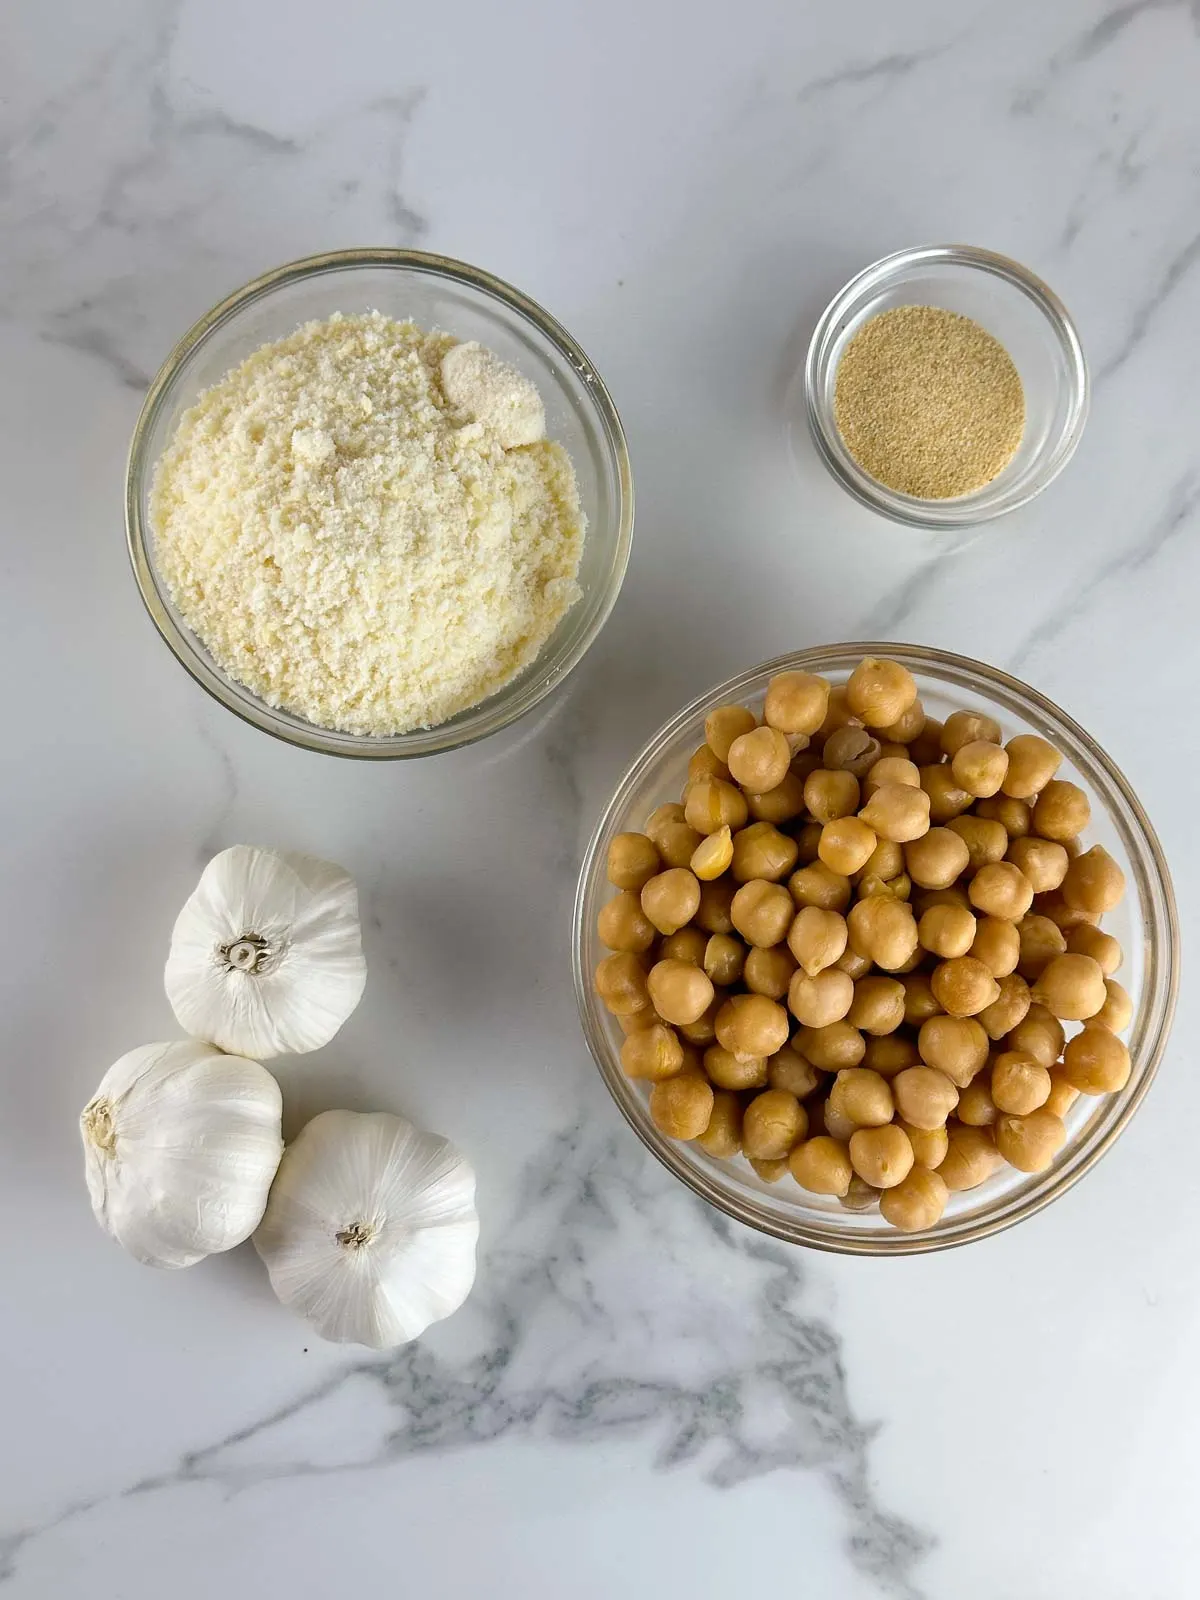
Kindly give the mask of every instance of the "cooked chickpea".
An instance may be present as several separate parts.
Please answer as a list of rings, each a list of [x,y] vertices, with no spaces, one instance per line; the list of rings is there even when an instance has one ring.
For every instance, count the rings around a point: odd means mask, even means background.
[[[878,840],[872,854],[861,870],[859,881],[870,875],[875,875],[885,881],[890,881],[903,873],[905,868],[904,847],[894,841]]]
[[[662,934],[672,934],[687,924],[695,915],[700,905],[700,885],[692,872],[685,868],[672,868],[651,878],[641,890],[641,908],[646,918]]]
[[[715,1091],[708,1123],[704,1131],[696,1137],[695,1142],[715,1159],[731,1160],[741,1151],[742,1105],[736,1094],[728,1091]]]
[[[677,803],[667,803],[658,807],[647,820],[644,832],[657,847],[662,830],[671,824],[684,822],[685,818],[684,807]]]
[[[1133,1014],[1133,1000],[1123,986],[1114,979],[1106,978],[1105,983],[1107,997],[1103,1006],[1090,1020],[1090,1025],[1102,1027],[1114,1033],[1123,1032],[1130,1024]]]
[[[918,1128],[931,1130],[943,1126],[959,1102],[959,1091],[944,1073],[924,1065],[905,1068],[890,1082],[897,1112],[904,1122]]]
[[[1045,1006],[1034,1000],[1029,1006],[1025,1017],[1009,1031],[1005,1041],[1009,1049],[1026,1052],[1049,1070],[1061,1056],[1065,1042],[1065,1033],[1059,1020]]]
[[[1068,781],[1053,778],[1042,790],[1032,809],[1033,828],[1042,837],[1063,842],[1074,840],[1084,831],[1090,820],[1090,803],[1086,794],[1080,787]]]
[[[861,783],[880,759],[881,743],[864,728],[848,725],[833,732],[825,742],[821,757],[821,765],[828,770],[850,771]]]
[[[931,1170],[939,1167],[945,1158],[948,1148],[948,1130],[944,1125],[934,1129],[920,1129],[901,1119],[898,1124],[906,1134],[913,1149],[916,1164]]]
[[[716,1017],[716,1034],[720,1044],[740,1059],[770,1057],[788,1042],[789,1028],[787,1011],[777,1002],[756,994],[736,995],[725,1001]]]
[[[1030,1007],[1031,995],[1027,982],[1014,971],[998,977],[1000,993],[995,1001],[978,1014],[978,1020],[991,1040],[996,1041],[1004,1037],[1024,1019]]]
[[[927,720],[923,706],[919,699],[915,699],[896,721],[879,730],[881,738],[889,742],[894,742],[905,746],[922,735],[926,725]],[[939,733],[941,724],[937,724]]]
[[[846,1194],[854,1174],[846,1145],[826,1135],[818,1135],[796,1146],[789,1155],[789,1165],[792,1176],[799,1186],[812,1193],[841,1196]]]
[[[730,776],[728,767],[706,743],[696,749],[689,760],[688,771],[688,781],[694,781],[702,777],[717,777],[727,781]]]
[[[705,1078],[697,1074],[683,1073],[656,1083],[650,1093],[649,1108],[651,1118],[659,1130],[671,1138],[689,1140],[699,1137],[707,1129],[714,1104],[714,1091]]]
[[[1087,923],[1083,923],[1073,928],[1067,937],[1067,948],[1069,952],[1091,956],[1099,965],[1106,978],[1112,976],[1121,966],[1123,959],[1121,946],[1115,937]]]
[[[803,906],[790,920],[786,933],[788,947],[807,976],[814,976],[835,963],[846,948],[848,933],[847,922],[839,913],[816,906]]]
[[[706,743],[720,762],[727,765],[729,750],[735,740],[753,730],[757,725],[757,719],[752,711],[743,706],[731,705],[714,708],[708,714],[705,721]]]
[[[730,866],[734,879],[741,884],[756,878],[771,881],[780,881],[791,872],[798,858],[798,844],[770,822],[756,821],[738,832],[733,839]]]
[[[853,1123],[856,1127],[879,1126],[891,1121],[895,1108],[891,1087],[882,1076],[866,1068],[858,1067],[844,1069],[837,1074],[829,1093],[826,1114],[831,1106],[835,1113]]]
[[[767,1063],[768,1081],[771,1088],[785,1090],[803,1100],[816,1089],[822,1080],[822,1074],[796,1050],[788,1044],[771,1057]]]
[[[869,959],[848,947],[834,965],[837,969],[846,973],[855,982],[870,972],[872,964]]]
[[[670,959],[686,961],[698,967],[702,966],[707,942],[706,936],[702,930],[690,925],[680,929],[675,933],[663,938],[658,948],[657,954],[659,961]]]
[[[749,944],[770,947],[782,941],[786,936],[795,914],[795,907],[788,890],[782,885],[761,880],[752,880],[739,888],[733,897],[731,913],[734,928]]]
[[[1050,1093],[1044,1104],[1045,1109],[1063,1119],[1079,1096],[1080,1091],[1073,1086],[1063,1074],[1061,1068],[1050,1069],[1051,1088]]]
[[[652,1026],[627,1036],[622,1044],[621,1059],[623,1069],[629,1077],[644,1079],[655,1082],[670,1078],[681,1070],[684,1064],[683,1046],[672,1028],[657,1022]]]
[[[699,967],[679,958],[658,961],[651,969],[646,981],[650,999],[657,1013],[664,1021],[676,1026],[695,1023],[712,1002],[714,994],[713,983]]]
[[[602,943],[612,950],[639,953],[649,950],[655,935],[655,927],[643,910],[638,895],[631,891],[622,891],[602,906],[597,918],[597,932]]]
[[[1007,1051],[998,1055],[992,1063],[990,1082],[992,1097],[997,1109],[1004,1113],[1024,1116],[1037,1109],[1047,1101],[1052,1085],[1049,1071],[1027,1052]]]
[[[595,990],[609,1011],[615,1015],[630,1015],[645,1010],[649,1004],[645,969],[639,957],[631,952],[614,952],[600,961],[595,972]]]
[[[802,970],[795,972],[790,981],[788,992],[788,1006],[792,1013],[803,1025],[819,1029],[843,1019],[849,1010],[854,996],[854,984],[848,975],[834,967],[829,967],[811,976]]]
[[[745,796],[749,813],[757,820],[778,824],[789,821],[801,815],[805,808],[804,793],[804,776],[796,769],[786,775],[780,784],[761,794],[750,793]]]
[[[1008,767],[1008,755],[1000,745],[983,740],[973,740],[959,747],[951,762],[951,770],[958,786],[978,798],[988,798],[999,792]]]
[[[904,976],[901,980],[905,993],[904,1022],[910,1026],[918,1026],[931,1016],[941,1013],[942,1008],[933,993],[927,973],[918,971]]]
[[[918,938],[922,949],[945,959],[965,956],[970,951],[976,932],[976,919],[971,912],[959,906],[940,905],[931,907],[922,914],[918,924]],[[946,1009],[939,1003],[936,1010]]]
[[[1038,896],[1036,904],[1038,913],[1047,917],[1057,925],[1068,937],[1076,927],[1097,925],[1100,920],[1100,914],[1086,912],[1079,908],[1068,906],[1059,890],[1048,892]]]
[[[699,904],[693,918],[695,924],[711,935],[733,933],[731,910],[736,885],[725,879],[699,883]]]
[[[974,814],[984,820],[997,821],[1005,828],[1010,840],[1029,835],[1032,830],[1032,815],[1030,806],[1023,801],[1001,795],[977,801]]]
[[[777,729],[763,725],[741,735],[731,743],[726,759],[731,777],[744,788],[755,793],[764,793],[776,787],[788,773],[792,757],[792,753],[785,735]]]
[[[905,1034],[895,1033],[886,1035],[871,1035],[866,1038],[861,1064],[889,1079],[911,1066],[919,1064],[920,1059],[915,1042]]]
[[[1062,760],[1061,754],[1045,740],[1037,735],[1015,735],[1005,747],[1009,757],[1009,763],[1002,790],[1005,795],[1024,800],[1033,799],[1053,778]]]
[[[818,822],[807,822],[797,829],[795,835],[799,865],[803,867],[817,862],[819,858],[819,841],[824,825]]]
[[[747,951],[742,942],[730,935],[718,934],[709,936],[706,943],[702,963],[704,970],[714,985],[728,987],[739,981],[743,972]]]
[[[885,756],[880,757],[868,771],[863,781],[863,798],[868,799],[879,788],[888,785],[920,787],[920,773],[915,763],[905,757]]]
[[[904,845],[905,867],[912,882],[923,888],[935,890],[948,888],[955,883],[968,866],[970,853],[966,842],[949,827],[932,827],[920,838]]]
[[[946,827],[964,841],[968,852],[966,871],[976,872],[983,866],[1004,859],[1009,843],[1008,835],[1002,823],[992,820],[982,819],[972,813],[951,818]]]
[[[805,1026],[798,1030],[794,1042],[796,1048],[817,1070],[835,1072],[859,1065],[863,1058],[866,1046],[862,1034],[845,1021],[837,1021],[818,1028]]]
[[[989,969],[981,961],[969,955],[941,961],[931,973],[931,989],[946,1013],[953,1017],[973,1017],[999,998],[999,985]]]
[[[851,907],[846,920],[851,945],[858,953],[867,957],[885,971],[895,971],[904,966],[918,948],[917,925],[911,909],[906,903],[884,896],[874,896],[858,902]]]
[[[825,824],[855,812],[859,802],[859,783],[852,773],[846,772],[834,772],[818,769],[809,774],[804,783],[804,800],[807,808],[815,820]]]
[[[984,1127],[994,1125],[1000,1114],[993,1099],[987,1072],[981,1072],[962,1090],[956,1114],[960,1123],[974,1127]]]
[[[745,1108],[742,1126],[742,1143],[747,1155],[755,1158],[772,1160],[785,1158],[807,1131],[807,1114],[794,1095],[780,1089],[767,1089],[755,1096]]]
[[[832,871],[848,876],[862,869],[876,848],[877,840],[875,833],[867,823],[856,817],[846,816],[826,824],[823,829],[819,846],[819,857]]]
[[[912,889],[911,881],[905,873],[886,881],[875,874],[860,873],[856,879],[858,899],[863,899],[880,895],[906,901]]]
[[[1064,1050],[1061,1072],[1068,1082],[1082,1093],[1091,1095],[1113,1093],[1125,1087],[1131,1072],[1131,1058],[1127,1047],[1121,1039],[1104,1027],[1089,1024],[1067,1042]]]
[[[628,1035],[654,1026],[659,1020],[652,1007],[648,1003],[645,1007],[638,1011],[630,1013],[614,1013],[623,1034]]]
[[[886,1221],[901,1231],[916,1232],[932,1228],[943,1215],[949,1194],[945,1180],[936,1172],[916,1164],[906,1177],[897,1185],[884,1191],[880,1199],[880,1211]]]
[[[685,804],[685,821],[704,836],[727,826],[733,831],[745,826],[749,815],[747,801],[741,790],[732,784],[716,778],[702,778],[690,785]]]
[[[967,890],[970,903],[979,911],[1002,920],[1016,921],[1025,915],[1032,903],[1033,891],[1028,881],[1012,862],[1003,861],[983,866],[971,880]]]
[[[946,719],[941,733],[940,744],[942,752],[951,762],[960,749],[974,742],[984,742],[998,745],[1002,737],[1002,731],[998,722],[986,714],[963,710],[952,712]]]
[[[1061,1119],[1045,1109],[1037,1109],[1026,1115],[1003,1115],[997,1121],[994,1131],[997,1150],[1009,1164],[1024,1172],[1038,1172],[1046,1169],[1065,1143],[1066,1129]]]
[[[921,786],[929,801],[929,816],[931,824],[940,826],[948,823],[971,807],[973,798],[969,793],[958,786],[949,765],[933,765],[920,767]]]
[[[893,1032],[904,1021],[905,993],[903,983],[897,979],[881,976],[869,976],[861,979],[854,985],[853,1001],[846,1016],[851,1025],[869,1034],[880,1036]]]
[[[762,1056],[751,1056],[740,1060],[722,1045],[712,1044],[705,1049],[703,1055],[704,1070],[712,1083],[720,1089],[736,1092],[761,1088],[766,1085],[768,1077],[767,1059]]]
[[[1059,842],[1043,839],[1035,835],[1014,838],[1007,846],[1007,859],[1024,874],[1036,895],[1059,888],[1067,872],[1068,858],[1065,848]]]
[[[1055,923],[1047,917],[1031,912],[1017,924],[1019,947],[1018,972],[1030,983],[1035,982],[1049,962],[1066,951],[1065,936]]]
[[[825,716],[816,737],[822,741],[841,728],[848,725],[862,726],[861,720],[849,707],[845,685],[838,685],[831,689]]]
[[[826,1098],[820,1108],[820,1129],[813,1123],[809,1131],[814,1134],[819,1131],[825,1133],[843,1143],[847,1142],[858,1125],[846,1114],[835,1106]]]
[[[701,837],[689,859],[690,869],[700,881],[710,881],[720,877],[731,865],[735,853],[730,827],[726,826],[705,837]]]
[[[869,727],[886,728],[896,723],[917,701],[917,685],[910,671],[901,664],[891,660],[865,657],[852,672],[845,686],[847,707]]]
[[[607,877],[615,887],[623,890],[640,891],[646,881],[661,870],[661,861],[653,841],[643,833],[622,833],[615,836],[609,845],[607,857]]]
[[[750,1165],[758,1177],[765,1182],[773,1184],[781,1180],[789,1172],[789,1162],[785,1159],[770,1161],[763,1161],[753,1158],[748,1158]]]
[[[824,678],[802,671],[789,671],[778,674],[769,681],[764,700],[764,719],[772,727],[786,734],[815,734],[821,727],[827,712],[831,686]]]
[[[1124,873],[1110,854],[1099,844],[1070,862],[1062,884],[1063,898],[1070,907],[1094,914],[1102,914],[1115,908],[1123,897],[1125,886]]]
[[[849,905],[852,895],[852,887],[848,878],[841,874],[835,873],[822,862],[816,861],[809,866],[796,870],[788,880],[788,888],[796,907],[812,906],[827,910],[842,911]]]
[[[976,931],[969,954],[984,964],[996,979],[1004,978],[1015,970],[1020,956],[1020,936],[1016,925],[1000,918],[986,916],[978,919]]]
[[[657,846],[665,866],[685,868],[689,866],[704,836],[686,822],[667,822],[658,831]]]
[[[860,1128],[851,1135],[849,1142],[850,1159],[855,1172],[868,1183],[879,1189],[890,1189],[903,1182],[913,1168],[914,1160],[912,1146],[903,1130],[892,1122],[888,1125]]]
[[[849,1211],[859,1212],[868,1210],[878,1204],[881,1193],[856,1175],[852,1176],[846,1195],[840,1197],[840,1204]]]
[[[938,1015],[926,1020],[919,1029],[917,1046],[922,1062],[944,1073],[957,1088],[964,1088],[987,1061],[988,1039],[982,1026],[975,1018]]]
[[[930,798],[924,789],[905,784],[884,784],[877,788],[858,815],[870,826],[880,838],[903,844],[919,839],[928,832],[930,824]]]
[[[788,993],[790,983],[797,970],[797,964],[785,945],[779,945],[772,948],[754,947],[749,951],[744,964],[744,981],[747,989],[775,1000],[783,1000]]]
[[[1002,1158],[997,1150],[989,1128],[955,1124],[948,1129],[948,1146],[946,1154],[937,1169],[950,1192],[957,1192],[974,1188],[986,1181],[1002,1164]]]
[[[714,992],[714,998],[698,1018],[692,1022],[679,1025],[679,1033],[690,1046],[705,1047],[711,1044],[715,1038],[715,1016],[725,998],[724,992]]]
[[[1042,971],[1033,987],[1034,997],[1057,1017],[1067,1021],[1083,1021],[1095,1015],[1103,1006],[1107,997],[1103,972],[1096,961],[1088,956],[1067,953],[1055,956]]]
[[[921,731],[911,739],[907,741],[909,757],[921,768],[938,764],[942,761],[941,738],[944,724],[939,720],[926,715]]]

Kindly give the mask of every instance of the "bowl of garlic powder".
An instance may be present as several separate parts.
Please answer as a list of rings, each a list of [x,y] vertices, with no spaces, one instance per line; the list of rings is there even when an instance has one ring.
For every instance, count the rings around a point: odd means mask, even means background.
[[[622,425],[602,379],[568,332],[523,293],[468,264],[422,252],[381,248],[344,251],[299,261],[264,275],[222,302],[184,336],[154,380],[135,430],[127,472],[126,519],[131,562],[143,599],[163,639],[197,682],[229,709],[273,736],[326,754],[385,759],[436,753],[488,736],[529,711],[577,665],[613,608],[627,566],[634,522],[632,480]]]
[[[965,531],[1023,505],[1047,487],[1071,458],[1083,431],[1090,397],[1087,368],[1077,331],[1064,305],[1039,278],[1008,257],[975,247],[938,245],[900,251],[865,268],[839,291],[816,324],[804,371],[804,413],[818,453],[836,481],[861,503],[895,521],[915,527]]]

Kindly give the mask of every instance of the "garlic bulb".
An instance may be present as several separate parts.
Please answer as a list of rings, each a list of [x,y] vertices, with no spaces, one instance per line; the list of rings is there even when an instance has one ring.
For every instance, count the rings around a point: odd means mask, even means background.
[[[329,1041],[359,1003],[366,979],[355,883],[339,866],[306,856],[237,845],[218,854],[209,863],[175,923],[165,974],[165,989],[178,1021],[189,1034],[256,1060],[317,1049]]]
[[[389,1114],[328,1111],[310,1120],[284,1154],[255,1243],[280,1302],[308,1320],[325,1339],[385,1348],[409,1341],[462,1305],[474,1280],[478,1219],[474,1204],[474,1171],[445,1139],[421,1132],[403,1118]]]
[[[123,1056],[109,1069],[80,1119],[89,1192],[97,1221],[143,1264],[181,1268],[243,1242],[259,1224],[283,1149],[280,1087],[258,1062],[226,1054],[207,1044],[190,1041],[146,1045]]]

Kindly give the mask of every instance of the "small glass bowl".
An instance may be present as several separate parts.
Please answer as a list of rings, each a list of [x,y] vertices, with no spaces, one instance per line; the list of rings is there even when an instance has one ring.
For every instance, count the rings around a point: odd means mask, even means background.
[[[820,456],[836,480],[859,501],[895,521],[921,528],[966,529],[1018,508],[1045,489],[1071,457],[1083,431],[1089,404],[1089,377],[1078,335],[1065,307],[1044,283],[1016,262],[986,250],[964,246],[931,246],[901,251],[876,262],[857,275],[836,295],[819,319],[809,347],[805,369],[805,405],[810,429]],[[836,371],[847,343],[868,319],[888,309],[913,304],[938,306],[972,318],[1005,346],[1016,365],[1024,389],[1026,412],[1024,433],[1013,459],[992,481],[973,493],[943,500],[914,497],[888,488],[861,468],[845,446],[834,417]]]
[[[287,264],[247,284],[208,313],[177,343],[153,382],[134,431],[126,478],[126,529],[134,575],[152,620],[176,657],[203,688],[249,723],[287,742],[326,754],[367,759],[405,758],[449,750],[488,736],[527,713],[567,676],[594,641],[616,601],[628,562],[633,528],[633,488],[623,428],[604,383],[579,345],[553,317],[523,293],[478,268],[436,254],[372,247],[334,252]],[[578,582],[583,594],[558,625],[534,662],[493,695],[436,727],[371,738],[320,727],[265,702],[222,670],[179,615],[157,565],[147,509],[154,469],[182,414],[210,386],[263,344],[285,336],[305,321],[374,310],[485,344],[535,382],[545,405],[548,437],[560,442],[571,457],[587,522]]]
[[[1035,1214],[1079,1180],[1119,1136],[1148,1090],[1166,1042],[1175,1006],[1179,960],[1179,932],[1172,886],[1159,841],[1127,781],[1088,733],[1038,692],[991,666],[927,647],[866,642],[814,648],[765,663],[703,694],[656,734],[634,762],[597,827],[585,856],[574,909],[574,976],[579,1010],[588,1046],[621,1112],[651,1152],[696,1193],[739,1221],[789,1242],[855,1255],[903,1255],[945,1249],[990,1235]],[[680,798],[690,755],[704,740],[704,718],[713,707],[734,702],[760,709],[767,682],[777,672],[803,669],[842,683],[864,655],[883,655],[902,662],[915,674],[925,709],[942,719],[958,708],[988,712],[1000,721],[1006,737],[1030,731],[1049,739],[1065,756],[1059,773],[1085,788],[1093,809],[1086,841],[1103,844],[1126,872],[1125,900],[1102,924],[1121,941],[1126,959],[1118,977],[1131,996],[1134,1012],[1126,1037],[1133,1062],[1126,1088],[1108,1097],[1080,1096],[1067,1116],[1068,1143],[1048,1170],[1028,1175],[1006,1166],[978,1189],[952,1194],[943,1218],[933,1229],[911,1234],[892,1229],[877,1212],[850,1212],[834,1199],[806,1193],[787,1175],[774,1186],[761,1181],[744,1159],[718,1161],[693,1144],[670,1140],[649,1117],[647,1086],[626,1078],[620,1063],[621,1029],[593,991],[593,972],[607,952],[596,934],[596,915],[613,890],[605,875],[609,842],[620,831],[640,831],[654,807]]]

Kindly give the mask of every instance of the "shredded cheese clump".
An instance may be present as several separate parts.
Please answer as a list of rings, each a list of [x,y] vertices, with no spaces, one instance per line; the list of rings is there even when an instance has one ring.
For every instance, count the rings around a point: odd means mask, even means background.
[[[489,696],[533,660],[574,600],[585,526],[574,471],[563,447],[542,437],[512,448],[500,417],[529,413],[528,381],[494,357],[487,368],[492,391],[475,416],[471,391],[450,400],[440,372],[455,339],[373,312],[308,323],[280,341],[264,346],[203,394],[184,415],[156,470],[150,508],[159,566],[178,610],[221,668],[268,703],[331,729],[376,736],[436,725]],[[507,408],[494,388],[507,382],[514,392]]]

